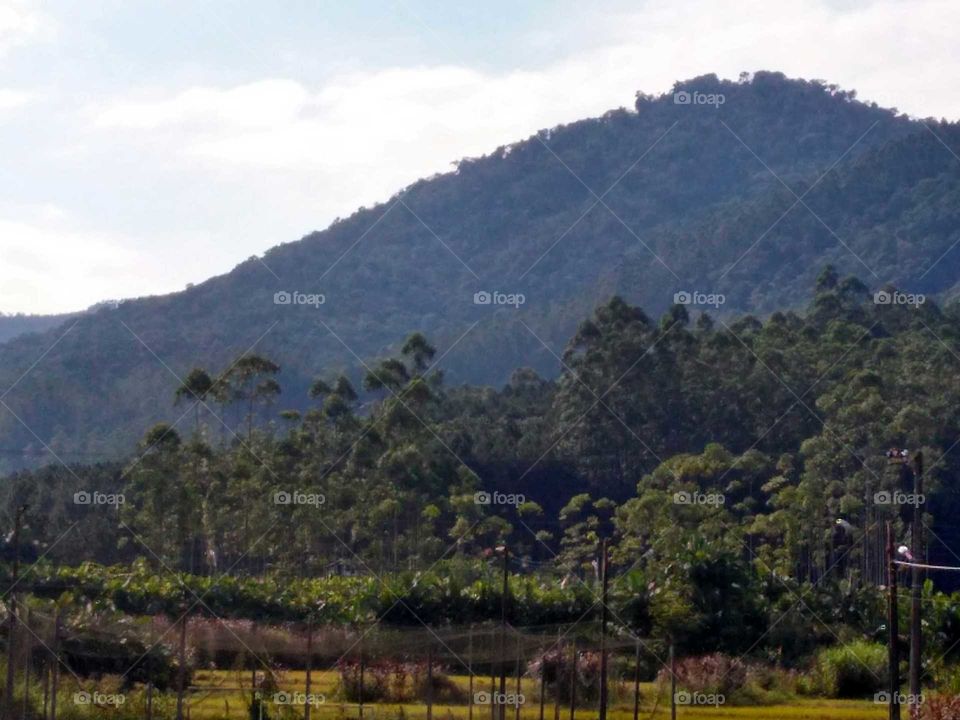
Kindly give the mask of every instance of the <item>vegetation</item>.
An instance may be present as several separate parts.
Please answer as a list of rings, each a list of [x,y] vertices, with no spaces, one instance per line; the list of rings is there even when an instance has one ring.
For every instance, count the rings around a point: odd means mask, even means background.
[[[16,386],[4,400],[17,415],[0,414],[5,469],[49,463],[47,447],[68,462],[121,458],[142,428],[160,420],[174,424],[181,412],[155,402],[170,395],[193,367],[223,368],[251,346],[282,367],[276,377],[289,408],[304,413],[309,408],[307,391],[316,375],[331,368],[346,372],[356,387],[372,357],[398,352],[405,333],[420,328],[440,350],[450,383],[505,383],[515,367],[528,366],[550,379],[562,368],[541,341],[558,349],[600,299],[616,294],[658,316],[678,291],[723,294],[722,317],[748,312],[768,313],[802,306],[819,269],[827,262],[879,284],[888,281],[947,301],[955,297],[959,165],[947,149],[960,147],[955,125],[916,121],[856,100],[854,93],[765,71],[732,83],[705,76],[678,83],[674,90],[724,94],[721,108],[677,105],[671,92],[657,98],[639,95],[634,108],[548,130],[479,158],[462,159],[453,172],[413,184],[386,202],[241,264],[230,273],[169,296],[125,301],[82,315],[77,323],[0,344],[0,387]],[[521,308],[473,304],[474,293],[495,290],[526,295]],[[274,303],[276,292],[323,293],[326,302],[318,306]],[[202,411],[200,420],[219,433],[219,423]],[[43,354],[43,362],[17,380]]]
[[[466,651],[487,674],[510,666],[556,700],[593,704],[599,695],[599,625],[617,677],[651,680],[643,706],[653,715],[671,676],[683,691],[748,704],[817,703],[823,697],[867,700],[886,687],[886,526],[905,544],[914,505],[921,506],[930,563],[956,565],[960,420],[960,310],[949,259],[956,237],[960,166],[940,146],[960,143],[960,128],[944,124],[926,127],[829,86],[763,73],[731,84],[700,77],[676,89],[723,92],[728,100],[713,114],[640,95],[635,108],[562,128],[458,165],[456,172],[415,184],[393,200],[176,296],[127,302],[82,314],[73,331],[19,336],[0,345],[5,468],[0,504],[7,534],[0,546],[0,581],[12,590],[4,600],[41,647],[9,623],[2,634],[31,706],[30,673],[49,679],[53,653],[81,680],[105,676],[136,701],[123,710],[141,716],[148,677],[158,691],[158,717],[170,714],[173,690],[202,674],[235,673],[242,713],[270,716],[263,694],[285,687],[284,669],[323,659],[335,670],[337,699],[404,705],[426,697],[456,706],[471,698],[456,677]],[[960,683],[960,594],[953,578],[932,572],[922,587],[925,645],[924,686],[942,691],[923,712],[949,718]],[[504,279],[517,264],[531,268],[509,288],[536,299],[522,310],[471,304],[476,279],[459,264],[423,263],[439,236],[462,261]],[[342,255],[318,308],[271,300],[276,291],[304,290]],[[593,200],[577,179],[604,190],[660,136],[663,141],[609,193],[610,211],[583,214]],[[685,288],[726,295],[713,311],[668,300]],[[892,282],[871,287],[848,270],[865,266]],[[375,223],[363,253],[344,252]],[[909,495],[923,459],[924,497]],[[53,453],[60,462],[34,467],[33,454]],[[798,210],[781,181],[806,193]],[[660,264],[693,280],[679,288]],[[746,144],[774,170],[761,173]],[[844,165],[819,174],[852,146]],[[600,603],[603,574],[609,576],[608,603]],[[570,237],[538,260],[570,225]],[[266,264],[287,286],[262,276]],[[462,383],[505,379],[498,387]]]
[[[656,656],[671,639],[691,686],[770,700],[800,692],[864,698],[883,686],[885,602],[882,525],[889,521],[902,538],[910,508],[886,501],[910,488],[911,466],[886,459],[889,447],[913,447],[927,455],[925,513],[932,559],[946,555],[957,500],[953,484],[960,389],[952,346],[960,336],[960,316],[931,301],[918,306],[876,304],[863,283],[825,268],[807,312],[718,321],[676,304],[656,321],[618,297],[601,306],[578,330],[563,352],[564,373],[554,382],[521,368],[501,391],[471,387],[448,388],[434,364],[438,352],[422,334],[411,335],[398,354],[371,365],[360,390],[343,374],[316,378],[309,389],[312,407],[304,414],[279,409],[278,363],[250,352],[216,372],[196,367],[171,397],[194,421],[182,431],[163,423],[149,429],[126,464],[55,466],[14,474],[5,480],[7,512],[26,506],[18,544],[24,572],[17,584],[39,613],[66,607],[69,623],[90,613],[105,617],[182,616],[330,626],[453,627],[500,620],[502,563],[508,570],[507,622],[518,628],[584,627],[594,639],[599,616],[598,542],[607,538],[611,552],[610,627],[629,645],[639,635]],[[939,578],[924,587],[929,677],[949,678],[960,633],[960,598]],[[562,678],[567,660],[548,654],[528,665]],[[223,433],[212,433],[202,414],[232,418]],[[650,661],[641,672],[651,678],[662,666]],[[17,550],[8,537],[6,559]]]

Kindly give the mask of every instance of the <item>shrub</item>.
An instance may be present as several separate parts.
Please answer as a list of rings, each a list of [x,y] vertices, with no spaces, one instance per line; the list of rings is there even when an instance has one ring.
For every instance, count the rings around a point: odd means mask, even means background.
[[[831,697],[846,698],[859,698],[871,696],[886,687],[887,661],[887,650],[883,645],[860,640],[849,643],[824,649],[818,654],[814,669],[820,691]]]
[[[426,662],[399,662],[382,660],[364,666],[362,699],[365,703],[382,702],[402,703],[414,700],[424,701],[431,695]],[[448,677],[442,667],[434,664],[432,676],[432,695],[434,702],[456,704],[466,701],[466,693]],[[339,694],[348,702],[359,702],[361,697],[360,688],[360,664],[352,660],[341,660],[337,666],[339,677]]]
[[[599,682],[600,652],[578,652],[576,664],[575,674],[569,646],[554,646],[529,663],[527,667],[527,673],[538,680],[544,672],[546,685],[551,689],[553,696],[568,703],[571,693],[571,681],[576,677],[576,694],[577,702],[587,704],[596,702],[599,697]]]
[[[445,674],[439,666],[434,666],[432,678],[428,679],[425,663],[414,675],[414,698],[425,703],[430,696],[430,680],[432,680],[432,699],[434,703],[445,704],[459,704],[466,701],[467,693]]]
[[[747,679],[747,666],[743,662],[720,653],[715,653],[707,655],[685,658],[676,663],[675,672],[678,685],[684,690],[707,694],[718,694],[729,697],[745,686]],[[661,671],[661,681],[669,682],[669,671],[665,669]]]
[[[960,696],[956,695],[937,695],[929,698],[925,698],[925,702],[921,706],[921,716],[922,720],[957,720],[960,716]]]
[[[389,675],[381,665],[366,665],[363,669],[363,685],[361,694],[361,666],[358,661],[342,659],[336,664],[339,676],[339,693],[346,701],[370,703],[384,701],[390,699],[390,690]]]

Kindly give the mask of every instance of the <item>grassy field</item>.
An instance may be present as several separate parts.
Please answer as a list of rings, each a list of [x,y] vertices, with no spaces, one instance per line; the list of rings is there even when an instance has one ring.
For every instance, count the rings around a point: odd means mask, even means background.
[[[759,720],[878,720],[886,717],[886,707],[866,701],[852,701],[809,699],[804,698],[788,704],[755,707],[723,705],[719,706],[678,706],[677,717],[693,720],[697,718]],[[201,671],[194,675],[195,690],[189,696],[190,720],[219,720],[247,718],[250,681],[249,672]],[[325,696],[325,702],[314,707],[311,720],[357,719],[360,715],[356,704],[341,703],[336,698],[337,674],[333,672],[313,674],[312,693]],[[364,709],[364,720],[427,720],[426,706],[419,704],[366,705]],[[641,687],[641,720],[649,718],[670,718],[669,694],[662,691],[657,704],[657,685],[645,682]],[[528,680],[521,685],[528,702],[521,709],[520,720],[539,720],[539,711],[535,683]],[[451,705],[436,703],[433,709],[433,719],[438,720],[468,720],[470,712],[466,705]],[[279,687],[281,691],[304,691],[304,672],[288,672],[280,677]],[[632,704],[620,701],[608,714],[609,720],[632,720]],[[299,718],[303,716],[303,707],[280,706],[280,712],[274,712],[270,718]],[[472,720],[491,720],[491,710],[489,706],[474,705]],[[578,707],[575,717],[579,720],[596,720],[596,710]],[[554,720],[554,708],[552,702],[545,706],[545,720]],[[468,677],[460,676],[452,679],[465,690],[469,687]],[[561,707],[560,720],[569,720],[569,707]],[[506,720],[516,720],[515,710],[511,707],[507,709]],[[489,682],[476,682],[475,690],[488,689]],[[516,690],[512,682],[508,691]]]

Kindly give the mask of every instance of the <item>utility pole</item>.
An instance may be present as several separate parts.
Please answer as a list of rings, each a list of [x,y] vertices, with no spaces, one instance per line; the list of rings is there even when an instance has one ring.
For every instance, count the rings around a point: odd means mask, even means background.
[[[888,573],[888,661],[889,689],[888,720],[900,720],[899,695],[900,688],[899,673],[898,619],[897,584],[897,567],[895,563],[894,537],[891,521],[886,521],[886,550]]]
[[[605,538],[601,543],[601,555],[600,562],[602,590],[601,595],[601,620],[600,643],[600,668],[599,709],[598,720],[606,720],[608,699],[606,635],[608,616],[607,602],[608,598],[608,564],[607,541]]]
[[[313,625],[314,616],[312,610],[308,616],[305,667],[305,701],[304,720],[311,720],[311,712],[312,700],[311,696],[312,686],[313,637],[314,634]]]
[[[184,697],[186,690],[187,677],[186,676],[186,636],[189,607],[180,618],[178,657],[177,689],[176,704],[176,720],[184,720]],[[262,710],[262,697],[259,704]]]
[[[13,700],[15,677],[15,641],[17,617],[17,601],[16,586],[18,582],[20,554],[20,536],[22,528],[23,516],[27,509],[28,505],[22,505],[17,508],[12,539],[13,554],[12,579],[9,606],[9,616],[8,620],[6,681],[4,689],[3,708],[3,720],[13,720]]]
[[[676,720],[676,669],[673,638],[671,636],[669,648],[670,687],[671,720]]]
[[[508,569],[509,547],[505,544],[497,548],[502,550],[503,563],[502,573],[501,618],[499,653],[500,670],[499,691],[500,695],[499,712],[499,720],[505,720],[506,707],[504,700],[506,693],[506,664],[505,659],[506,647],[507,604],[509,591],[508,580]]]
[[[911,636],[909,666],[909,681],[910,693],[914,701],[911,705],[910,716],[918,716],[919,710],[918,700],[921,692],[920,682],[921,676],[922,631],[921,616],[921,569],[915,565],[911,573]],[[923,458],[922,451],[918,451],[915,456],[913,521],[911,535],[913,563],[924,563],[922,531],[922,505],[920,501],[923,491]]]

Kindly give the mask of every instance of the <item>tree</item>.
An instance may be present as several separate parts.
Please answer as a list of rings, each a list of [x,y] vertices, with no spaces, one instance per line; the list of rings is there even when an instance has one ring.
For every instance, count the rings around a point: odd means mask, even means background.
[[[214,383],[210,375],[203,369],[199,367],[192,369],[175,393],[175,405],[184,402],[193,402],[195,414],[195,432],[199,433],[199,411],[200,405],[205,403],[208,396],[212,393]]]

